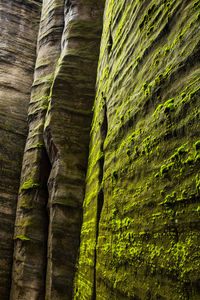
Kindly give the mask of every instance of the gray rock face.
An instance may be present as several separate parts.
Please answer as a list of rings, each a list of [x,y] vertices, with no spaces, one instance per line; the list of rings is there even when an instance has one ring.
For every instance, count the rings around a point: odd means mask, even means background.
[[[45,299],[45,287],[47,252],[48,222],[48,216],[47,205],[48,197],[47,182],[51,166],[45,148],[43,138],[43,131],[51,86],[53,80],[55,67],[60,53],[60,42],[63,29],[63,1],[44,1],[42,8],[39,33],[38,32],[37,54],[37,58],[35,67],[34,80],[31,93],[31,98],[28,111],[29,129],[25,150],[22,168],[21,181],[21,186],[18,201],[16,223],[14,261],[13,269],[11,299]]]
[[[82,213],[82,204],[84,196],[85,175],[87,164],[91,111],[95,95],[95,84],[103,15],[103,2],[97,4],[93,1],[59,1],[43,1],[37,48],[37,57],[28,115],[29,125],[29,130],[22,167],[21,183],[18,201],[15,229],[15,244],[12,282],[11,299],[71,299],[72,295],[76,261],[77,257]]]
[[[73,1],[73,4],[65,3],[65,16],[60,59],[56,69],[51,91],[50,101],[46,120],[44,133],[45,143],[51,162],[52,168],[48,183],[49,193],[49,199],[48,204],[50,215],[48,245],[47,290],[47,299],[71,299],[75,268],[74,268],[77,256],[82,213],[82,204],[84,196],[85,178],[88,154],[89,135],[91,120],[91,112],[95,95],[95,89],[96,73],[100,41],[102,24],[103,3],[94,1],[87,1]]]
[[[30,93],[33,77],[34,68],[36,56],[36,43],[40,13],[40,1],[13,1],[1,0],[0,3],[0,95],[0,299],[9,299],[13,250],[13,237],[17,197],[19,187],[20,175],[24,146],[27,134],[27,110],[30,97]]]

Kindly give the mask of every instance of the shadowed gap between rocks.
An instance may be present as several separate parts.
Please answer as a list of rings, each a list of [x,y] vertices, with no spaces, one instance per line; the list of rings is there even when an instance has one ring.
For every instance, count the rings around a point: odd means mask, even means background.
[[[47,258],[48,244],[48,240],[49,222],[49,217],[48,200],[49,198],[48,185],[47,185],[51,170],[52,167],[45,147],[43,150],[43,153],[41,161],[41,180],[44,191],[45,200],[46,218],[46,231],[44,243],[45,243],[45,247],[44,252],[45,252],[44,261],[44,297],[46,294],[46,282],[47,264]]]
[[[101,216],[102,211],[104,203],[104,193],[102,185],[103,176],[104,164],[105,157],[104,156],[104,142],[106,138],[107,134],[108,128],[107,111],[106,98],[102,98],[104,99],[103,114],[103,121],[100,130],[101,141],[100,150],[102,154],[100,159],[99,160],[99,179],[98,177],[100,189],[98,193],[97,204],[97,210],[96,229],[96,242],[94,258],[94,280],[93,295],[92,300],[96,300],[96,270],[97,254],[97,250],[99,231],[99,227]]]

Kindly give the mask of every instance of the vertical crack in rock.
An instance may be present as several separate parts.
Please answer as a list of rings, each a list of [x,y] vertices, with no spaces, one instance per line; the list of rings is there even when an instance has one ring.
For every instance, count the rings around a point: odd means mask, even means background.
[[[72,299],[75,270],[75,265],[77,257],[80,240],[80,231],[82,220],[82,206],[85,189],[85,178],[88,156],[89,135],[92,115],[92,108],[95,96],[95,89],[96,75],[102,26],[103,3],[94,1],[74,1],[65,1],[65,24],[62,37],[62,45],[60,58],[56,70],[51,92],[50,101],[45,123],[44,134],[44,138],[49,157],[50,157],[52,168],[48,183],[49,191],[49,201],[48,205],[50,212],[50,216],[48,246],[48,259],[46,289],[46,298],[49,299]]]
[[[199,77],[200,55],[199,31],[200,11],[199,0],[160,0],[156,1],[106,0],[103,35],[102,30],[102,17],[105,0],[44,0],[37,43],[37,57],[28,115],[29,130],[25,148],[21,176],[21,181],[16,212],[16,203],[20,168],[27,127],[25,119],[35,59],[35,51],[41,0],[0,0],[1,45],[0,86],[0,246],[0,299],[5,300],[9,298],[13,243],[14,218],[16,213],[11,300],[110,299],[200,299],[199,259],[200,249],[199,213],[200,183],[200,147],[199,132],[200,82]],[[91,109],[95,95],[95,80],[97,84],[93,121],[90,138]],[[80,253],[77,273],[74,279],[78,251]],[[98,56],[99,60],[97,82],[96,75]],[[102,36],[102,42],[99,56],[99,43]],[[88,157],[88,144],[90,139],[90,152]]]
[[[108,51],[108,54],[110,54],[113,44],[112,33],[111,34],[111,30],[110,28],[110,33],[107,47]]]
[[[96,228],[96,241],[94,257],[94,287],[92,300],[96,300],[96,281],[97,275],[96,277],[97,269],[96,271],[97,257],[97,251],[99,232],[99,228],[101,216],[102,211],[104,202],[103,180],[104,162],[105,157],[104,148],[104,142],[106,138],[108,129],[108,125],[107,112],[106,98],[104,96],[103,98],[104,102],[103,107],[103,118],[102,123],[100,129],[100,136],[101,142],[100,146],[101,156],[99,160],[99,183],[100,189],[98,193],[97,200],[97,209]]]
[[[95,276],[96,284],[92,295],[96,294],[96,299],[200,299],[199,279],[200,227],[199,217],[200,173],[199,159],[200,155],[199,127],[200,87],[199,69],[200,63],[199,48],[199,30],[200,10],[199,1],[161,1],[133,1],[114,0],[106,1],[104,22],[97,80],[97,89],[91,138],[89,159],[86,183],[86,193],[84,202],[79,263],[77,278],[76,299],[91,299]],[[103,171],[103,186],[104,202],[99,225],[97,247],[95,243],[96,215],[98,196],[100,188],[99,181],[100,137],[100,130],[102,119],[102,90],[107,99],[109,130],[104,144],[105,156]],[[96,251],[96,275],[93,271],[94,251]],[[110,42],[110,30],[112,34],[112,42]]]

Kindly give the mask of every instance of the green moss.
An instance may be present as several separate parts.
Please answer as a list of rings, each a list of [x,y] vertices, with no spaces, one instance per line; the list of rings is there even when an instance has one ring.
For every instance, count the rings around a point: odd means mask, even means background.
[[[163,176],[168,173],[169,169],[167,165],[162,165],[160,169],[161,176]]]
[[[23,241],[30,241],[30,238],[27,237],[23,235],[19,235],[13,238],[16,239],[14,240],[19,239]]]
[[[166,47],[164,52],[164,56],[166,56],[170,51],[170,47]]]
[[[19,202],[18,207],[20,208],[27,209],[30,210],[28,209],[33,209],[33,205],[31,199],[21,199]]]
[[[22,220],[15,224],[16,227],[24,227],[22,228],[27,227],[28,227],[32,225],[33,225],[32,218],[30,217],[31,218],[26,217],[26,218]]]
[[[198,142],[195,142],[194,146],[196,151],[199,150],[200,150],[200,140],[196,141]]]
[[[146,82],[145,82],[142,87],[143,90],[145,91],[147,89],[148,85]]]
[[[153,26],[149,27],[149,28],[146,33],[148,37],[153,31],[154,29],[154,26]]]
[[[28,180],[21,186],[20,191],[25,191],[31,189],[37,188],[41,185],[39,183],[35,183],[32,178],[28,178]]]
[[[178,155],[180,155],[184,154],[188,152],[189,151],[184,148],[186,147],[182,145],[182,146],[177,149]]]
[[[196,154],[195,157],[195,162],[198,163],[200,162],[200,154]]]
[[[136,65],[137,64],[141,61],[141,57],[139,56],[137,56],[135,60]]]
[[[112,176],[116,179],[118,179],[118,174],[116,170],[114,170],[112,174]]]
[[[185,98],[187,94],[184,92],[182,93],[181,94],[181,98],[184,99]]]
[[[163,104],[159,104],[155,111],[154,110],[153,116],[154,116],[159,112],[160,112],[163,107]]]
[[[39,143],[39,141],[36,145],[37,148],[44,148],[46,146],[42,143]]]
[[[200,192],[200,179],[198,173],[196,176],[196,187],[197,193],[199,196]]]
[[[164,113],[167,114],[168,114],[173,111],[175,110],[174,98],[170,99],[164,103],[164,107],[166,107],[164,109]]]
[[[33,145],[29,148],[27,149],[29,150],[37,148],[43,148],[46,146],[42,143],[38,142],[37,144]]]
[[[194,164],[194,158],[190,156],[184,161],[184,165],[185,164],[190,166]]]
[[[197,9],[198,8],[200,7],[200,0],[198,0],[193,4],[193,8]]]
[[[141,29],[147,24],[150,19],[152,14],[155,10],[156,8],[156,4],[154,4],[156,3],[152,4],[152,6],[148,9],[147,14],[144,15],[143,19],[139,25],[140,30]]]
[[[112,48],[112,44],[109,43],[107,46],[107,49],[110,54]]]
[[[164,194],[164,190],[161,190],[160,193],[161,196],[164,196],[165,192]]]
[[[98,94],[96,98],[94,123],[91,137],[92,143],[87,184],[84,212],[84,232],[81,239],[85,245],[82,249],[79,276],[82,294],[76,298],[81,298],[93,283],[89,274],[93,267],[93,258],[91,248],[87,241],[92,242],[91,226],[96,198],[95,193],[98,182],[98,172],[94,165],[99,147],[99,126],[101,122],[101,91],[104,90],[108,101],[109,127],[104,147],[105,151],[105,166],[103,174],[103,188],[106,196],[104,210],[100,224],[97,256],[102,263],[97,265],[97,280],[101,281],[101,292],[104,297],[128,299],[134,296],[134,288],[139,298],[184,298],[184,279],[192,286],[193,278],[199,274],[193,267],[192,258],[197,257],[198,245],[191,236],[193,222],[197,222],[196,202],[190,195],[199,193],[198,178],[195,185],[195,178],[199,166],[195,161],[195,149],[191,146],[198,138],[198,110],[194,111],[198,98],[193,93],[189,104],[189,95],[197,86],[197,72],[193,63],[189,63],[193,57],[191,45],[196,39],[197,26],[184,31],[190,19],[192,3],[179,3],[175,1],[162,1],[150,16],[144,17],[152,3],[148,4],[145,12],[145,4],[141,1],[130,2],[133,8],[132,16],[126,15],[128,6],[120,1],[108,1],[108,7],[112,4],[112,12],[103,36],[102,48],[106,50],[109,33],[107,27],[112,29],[114,49],[112,57],[107,60],[101,50],[97,83]],[[155,29],[155,35],[146,36],[153,24]],[[108,65],[108,76],[102,79],[102,72]],[[129,22],[131,16],[134,23],[134,34]],[[141,284],[141,273],[145,278],[145,282]],[[134,43],[134,52],[129,56],[132,47]],[[118,25],[122,19],[125,26]],[[150,290],[151,297],[145,293]],[[137,69],[137,57],[140,63]],[[167,29],[168,16],[170,22]],[[188,268],[193,270],[192,276]],[[127,222],[126,217],[132,220]],[[136,27],[143,21],[139,28]]]

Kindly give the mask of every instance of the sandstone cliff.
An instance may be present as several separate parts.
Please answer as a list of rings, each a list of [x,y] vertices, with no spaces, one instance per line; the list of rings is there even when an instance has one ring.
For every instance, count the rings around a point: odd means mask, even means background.
[[[199,203],[200,155],[199,124],[200,102],[200,54],[199,31],[200,22],[199,1],[133,1],[106,1],[103,32],[101,45],[93,123],[91,131],[90,151],[84,205],[79,264],[76,282],[75,299],[200,299],[200,260]]]
[[[0,3],[0,90],[0,300],[9,299],[11,275],[13,250],[13,236],[17,198],[24,147],[27,134],[27,109],[30,98],[30,92],[33,79],[33,75],[36,55],[36,44],[40,14],[40,1],[29,1],[1,0]]]
[[[14,241],[15,245],[12,280],[11,299],[72,299],[73,284],[76,260],[79,243],[83,201],[88,153],[89,135],[95,91],[96,74],[103,19],[103,2],[89,1],[53,1],[48,0],[43,1],[37,47],[37,57],[28,115],[29,125],[29,131],[23,160],[21,180],[16,216]]]
[[[200,17],[200,2],[189,0],[160,0],[156,1],[126,0],[45,0],[41,1],[25,0],[0,1],[1,49],[0,133],[0,299],[21,300],[40,300],[149,299],[200,299],[200,133],[199,123],[200,105],[200,46],[199,39]]]

